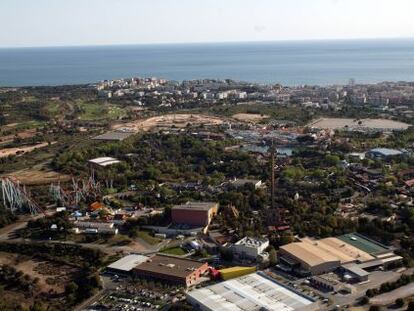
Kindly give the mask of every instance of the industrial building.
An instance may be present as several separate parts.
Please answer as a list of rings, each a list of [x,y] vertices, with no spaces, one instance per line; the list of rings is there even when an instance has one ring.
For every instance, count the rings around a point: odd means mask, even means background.
[[[120,130],[108,132],[101,135],[99,135],[93,138],[93,140],[104,141],[114,141],[112,142],[122,141],[134,134],[136,132],[132,129],[120,129]]]
[[[244,260],[244,259],[251,260],[256,260],[259,255],[263,255],[265,253],[265,249],[269,246],[269,240],[265,239],[257,239],[255,238],[245,237],[240,240],[230,247],[235,258],[235,259]]]
[[[347,234],[337,237],[342,241],[359,249],[364,252],[369,254],[375,259],[367,261],[358,263],[358,267],[365,270],[370,271],[382,267],[386,269],[390,266],[400,263],[404,259],[400,256],[395,254],[394,250],[378,242],[368,238],[367,237],[357,233],[350,233],[352,234]]]
[[[79,233],[100,234],[118,234],[118,230],[119,229],[115,228],[114,223],[96,222],[79,221],[75,221],[73,224],[73,230],[75,233]]]
[[[329,238],[318,240],[313,240],[305,237],[298,242],[291,243],[280,247],[278,255],[281,268],[295,272],[301,275],[319,275],[333,271],[341,267],[344,274],[346,274],[348,279],[354,279],[358,281],[362,281],[367,280],[369,274],[365,270],[371,267],[385,266],[389,262],[396,262],[402,259],[400,256],[396,256],[393,251],[380,244],[358,234],[352,234],[334,238]]]
[[[219,204],[214,202],[188,202],[185,204],[173,206],[171,213],[172,215],[172,222],[175,224],[181,224],[198,227],[205,227],[209,225],[212,220],[218,213]]]
[[[289,267],[289,269],[303,275],[310,275],[321,274],[332,271],[340,266],[340,262],[339,258],[332,254],[322,250],[314,244],[303,242],[294,242],[280,247],[278,254],[281,266]]]
[[[160,254],[158,254],[151,257],[147,260],[136,266],[133,270],[133,275],[137,277],[159,280],[174,284],[182,285],[188,287],[196,284],[200,282],[201,278],[208,270],[208,264],[193,260],[186,259]]]
[[[132,254],[124,257],[113,263],[108,266],[107,266],[106,270],[108,273],[120,275],[126,275],[130,274],[133,269],[134,268],[138,265],[148,260],[148,257],[141,255]]]
[[[249,274],[253,273],[256,271],[256,267],[231,267],[229,268],[221,269],[217,272],[219,272],[220,276],[223,280],[228,280],[239,277]]]
[[[402,156],[403,154],[404,156],[404,152],[400,151],[400,150],[384,148],[374,148],[367,152],[366,155],[367,158],[378,159],[389,159]]]
[[[187,293],[187,300],[196,310],[204,311],[261,310],[277,311],[282,310],[290,311],[299,310],[318,310],[318,305],[308,298],[291,290],[260,273],[253,273],[248,275],[199,289],[193,290]]]

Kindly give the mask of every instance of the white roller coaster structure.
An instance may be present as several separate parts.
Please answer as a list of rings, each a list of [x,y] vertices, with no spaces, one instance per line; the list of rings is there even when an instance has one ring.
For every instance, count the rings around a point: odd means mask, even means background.
[[[72,178],[72,189],[67,189],[63,188],[60,183],[50,185],[50,192],[54,199],[69,207],[78,206],[79,203],[89,197],[96,199],[101,191],[101,187],[100,183],[96,181],[93,174],[86,180],[82,179],[77,181],[75,178]]]
[[[25,213],[30,212],[31,214],[35,214],[44,213],[41,207],[32,199],[25,186],[20,183],[16,178],[10,176],[0,177],[2,191],[2,195],[3,205],[14,214],[19,213]]]

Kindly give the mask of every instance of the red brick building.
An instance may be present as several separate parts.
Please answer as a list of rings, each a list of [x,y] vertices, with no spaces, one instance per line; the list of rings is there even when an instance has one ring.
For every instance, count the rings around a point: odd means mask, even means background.
[[[138,277],[149,279],[155,279],[164,281],[173,284],[182,285],[188,287],[198,283],[202,275],[208,272],[209,267],[207,263],[165,255],[159,254],[153,256],[146,261],[140,264],[133,269],[133,274]]]
[[[186,204],[174,206],[172,209],[172,222],[175,224],[187,224],[185,225],[204,227],[209,225],[212,219],[216,216],[218,212],[218,208],[219,204],[212,202],[187,202]]]

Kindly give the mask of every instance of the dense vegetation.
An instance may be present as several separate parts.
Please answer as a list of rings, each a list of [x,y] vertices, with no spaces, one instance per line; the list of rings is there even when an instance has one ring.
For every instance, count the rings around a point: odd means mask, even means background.
[[[2,242],[0,245],[0,251],[28,256],[38,259],[70,266],[78,268],[76,273],[72,277],[72,281],[65,287],[65,295],[66,305],[70,307],[92,296],[101,285],[101,282],[98,273],[98,268],[103,264],[104,254],[98,250],[86,248],[76,245],[41,243],[14,243]],[[36,280],[33,280],[12,268],[6,266],[2,266],[0,277],[0,285],[4,286],[4,289],[12,289],[21,291],[23,290],[35,290]],[[41,300],[31,307],[39,310],[46,310],[45,305],[51,302],[47,299],[42,304]],[[47,310],[60,310],[60,306],[56,307],[51,304]],[[7,301],[4,300],[5,309],[7,311]],[[14,309],[19,307],[13,304]]]

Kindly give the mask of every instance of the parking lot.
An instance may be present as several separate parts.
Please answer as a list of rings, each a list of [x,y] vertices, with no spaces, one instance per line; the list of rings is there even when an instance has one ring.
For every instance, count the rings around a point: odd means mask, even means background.
[[[271,271],[276,279],[286,285],[299,291],[305,295],[321,303],[321,309],[329,310],[338,306],[345,308],[353,305],[359,299],[365,295],[367,289],[379,287],[383,283],[396,281],[401,275],[401,273],[393,271],[375,271],[370,274],[368,282],[353,284],[343,284],[352,289],[351,293],[347,294],[331,291],[333,292],[322,291],[312,286],[307,278],[297,278],[279,270],[273,269]]]
[[[178,288],[178,287],[155,283],[153,281],[139,280],[132,281],[131,279],[120,276],[103,275],[102,278],[105,285],[105,290],[103,294],[99,296],[97,300],[84,309],[90,311],[103,311],[112,310],[119,311],[123,310],[128,311],[150,311],[159,310],[166,305],[177,301],[185,299],[185,295],[182,289]]]

